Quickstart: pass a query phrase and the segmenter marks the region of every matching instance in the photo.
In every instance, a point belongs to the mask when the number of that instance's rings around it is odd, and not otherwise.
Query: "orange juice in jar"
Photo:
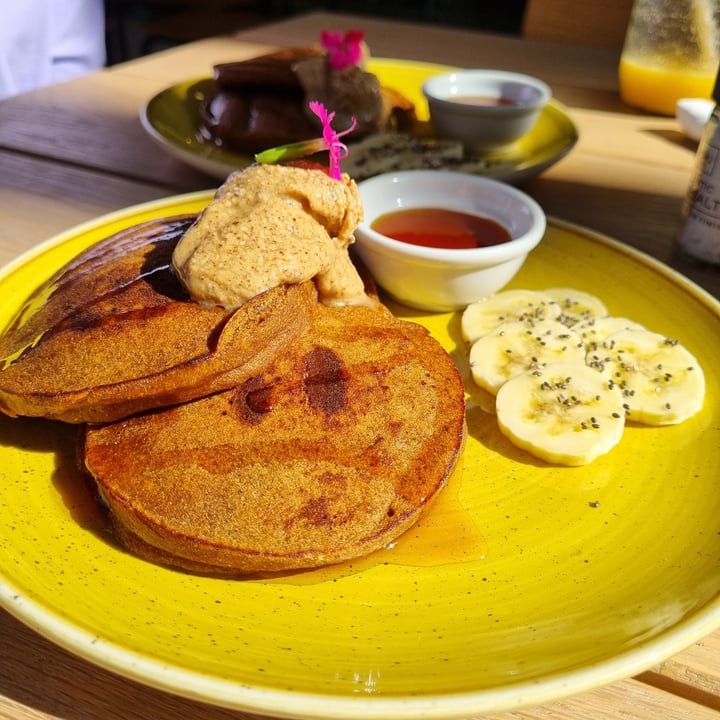
[[[677,99],[690,97],[710,98],[718,66],[719,52],[718,12],[720,4],[719,0],[635,0],[619,65],[619,85],[622,99],[632,106],[665,115],[674,115]]]

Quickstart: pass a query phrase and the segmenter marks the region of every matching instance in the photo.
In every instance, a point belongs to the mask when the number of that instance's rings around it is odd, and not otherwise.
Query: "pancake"
[[[121,422],[86,428],[83,460],[113,521],[118,537],[131,551],[147,559],[188,570],[230,575],[318,567],[365,555],[388,544],[415,523],[448,478],[461,453],[465,430],[464,388],[451,358],[422,326],[395,319],[384,306],[317,306],[311,325],[263,371],[228,390],[172,408],[140,414]]]
[[[304,329],[318,300],[313,283],[279,287],[259,295],[232,313],[217,307],[206,308],[192,301],[172,270],[171,255],[179,239],[196,218],[190,215],[152,220],[119,233],[90,247],[34,292],[0,340],[0,411],[11,416],[39,416],[73,423],[113,421],[139,411],[184,402],[234,385],[257,373]]]

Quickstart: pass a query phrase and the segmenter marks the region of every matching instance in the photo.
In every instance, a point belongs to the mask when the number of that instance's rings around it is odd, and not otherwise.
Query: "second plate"
[[[152,98],[141,110],[140,120],[147,133],[167,151],[180,160],[214,177],[223,179],[232,171],[250,164],[253,158],[217,145],[201,135],[199,107],[214,87],[213,78],[203,77],[185,81],[166,88]],[[515,183],[537,175],[560,159],[572,149],[578,138],[577,128],[561,104],[552,100],[545,108],[533,129],[510,149],[483,157],[487,162],[480,174]],[[399,60],[378,58],[370,61],[369,69],[379,77],[383,85],[398,89],[415,104],[419,121],[428,119],[427,104],[421,92],[422,83],[430,76],[449,70],[449,66]]]

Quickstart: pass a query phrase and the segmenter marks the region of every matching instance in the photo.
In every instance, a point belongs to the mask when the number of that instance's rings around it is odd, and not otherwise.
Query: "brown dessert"
[[[383,87],[377,77],[358,66],[337,70],[332,68],[325,53],[319,49],[293,48],[244,61],[217,65],[214,69],[216,91],[200,106],[202,132],[214,142],[240,152],[253,154],[267,148],[318,137],[323,129],[318,120],[308,109],[308,101],[314,100],[332,108],[336,114],[335,125],[339,128],[349,127],[354,116],[358,124],[353,133],[353,140],[358,140],[375,132],[395,128],[409,131],[415,120],[414,105],[395,90]]]

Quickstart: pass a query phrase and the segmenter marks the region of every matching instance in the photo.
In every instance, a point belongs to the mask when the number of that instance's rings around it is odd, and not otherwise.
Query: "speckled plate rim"
[[[720,594],[653,638],[607,660],[571,671],[550,674],[542,679],[512,683],[500,688],[461,693],[408,696],[341,696],[283,691],[225,681],[211,676],[179,669],[137,653],[126,650],[85,631],[68,618],[50,611],[40,600],[25,596],[4,575],[0,575],[0,605],[18,619],[51,641],[100,666],[147,685],[208,703],[243,711],[268,714],[274,717],[381,720],[423,718],[445,720],[483,713],[507,711],[541,704],[586,691],[627,678],[647,669],[689,646],[720,627]],[[9,273],[41,254],[96,226],[122,222],[127,217],[137,218],[140,213],[153,217],[167,208],[182,204],[206,202],[212,197],[209,190],[152,201],[114,212],[74,227],[27,251],[0,271],[0,282]],[[694,283],[657,260],[606,236],[555,218],[549,218],[549,226],[575,233],[587,240],[614,248],[620,254],[639,262],[697,299],[720,319],[720,302]]]
[[[199,77],[174,84],[158,92],[144,104],[139,113],[140,124],[151,139],[175,158],[213,177],[224,179],[229,173],[250,163],[250,157],[217,146],[199,136],[199,127],[191,116],[198,102],[197,98],[191,97],[196,88],[210,81],[210,77]],[[543,109],[537,125],[510,149],[499,153],[481,156],[489,161],[487,169],[476,173],[513,183],[519,183],[538,175],[567,155],[578,141],[578,130],[564,105],[553,99]],[[382,58],[372,58],[369,65],[388,86],[401,85],[395,81],[396,73],[412,73],[424,77],[454,69],[450,66],[424,62]],[[176,118],[193,129],[194,137],[190,137],[176,126],[169,130],[159,121],[157,108],[165,104]],[[402,84],[402,91],[415,101],[420,119],[427,119],[427,105],[419,86],[410,88]]]
[[[542,704],[585,692],[631,677],[650,668],[715,631],[720,625],[720,599],[716,599],[694,617],[674,626],[672,633],[617,656],[600,667],[595,666],[547,677],[539,682],[521,682],[498,689],[456,694],[422,695],[412,697],[338,696],[269,690],[225,681],[195,673],[185,672],[135,653],[129,652],[75,627],[66,619],[46,611],[40,604],[22,596],[4,578],[0,578],[0,605],[26,625],[56,644],[101,667],[149,686],[178,695],[237,710],[296,720],[315,718],[327,720],[459,720],[473,715],[510,711]]]

